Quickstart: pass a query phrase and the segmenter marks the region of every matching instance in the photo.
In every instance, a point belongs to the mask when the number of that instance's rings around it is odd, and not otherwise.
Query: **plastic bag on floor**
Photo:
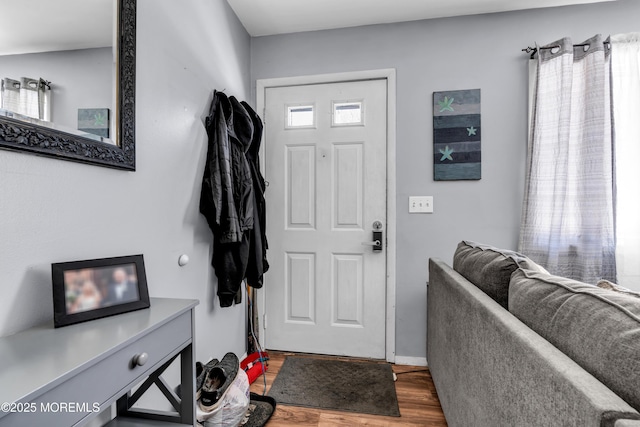
[[[242,369],[239,369],[236,377],[229,387],[219,403],[212,411],[208,412],[202,411],[200,407],[196,404],[196,418],[200,426],[209,427],[237,427],[243,420],[250,403],[250,387],[247,375]]]

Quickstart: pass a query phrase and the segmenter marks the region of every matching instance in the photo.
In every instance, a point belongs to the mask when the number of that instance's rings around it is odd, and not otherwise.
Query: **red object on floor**
[[[246,373],[250,384],[251,384],[261,375],[268,370],[268,363],[269,357],[267,352],[256,352],[249,355],[241,361],[240,366]]]

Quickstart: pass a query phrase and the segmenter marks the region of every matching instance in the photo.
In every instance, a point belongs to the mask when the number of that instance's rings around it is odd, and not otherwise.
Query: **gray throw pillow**
[[[453,268],[468,280],[474,284],[507,310],[508,304],[509,283],[512,273],[519,268],[531,269],[537,271],[547,271],[524,255],[513,251],[500,249],[492,246],[469,241],[463,241],[458,244],[453,261]]]

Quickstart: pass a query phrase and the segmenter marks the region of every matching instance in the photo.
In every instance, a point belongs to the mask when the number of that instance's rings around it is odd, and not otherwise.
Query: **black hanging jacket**
[[[251,145],[253,133],[253,121],[243,106],[233,97],[228,97],[223,93],[215,91],[209,114],[206,120],[206,127],[208,138],[208,147],[200,199],[200,212],[205,216],[213,234],[213,250],[212,264],[218,278],[218,296],[222,307],[231,306],[244,278],[249,258],[250,233],[254,226],[253,217],[254,201],[252,177],[245,153]]]
[[[246,154],[251,173],[254,191],[254,226],[250,236],[250,246],[249,263],[247,268],[246,277],[248,284],[255,288],[261,288],[263,285],[263,274],[268,271],[269,266],[266,256],[266,252],[268,247],[266,236],[266,225],[265,180],[261,173],[259,156],[263,127],[262,121],[258,115],[244,100],[242,104],[245,109],[252,118],[254,131],[251,144]]]

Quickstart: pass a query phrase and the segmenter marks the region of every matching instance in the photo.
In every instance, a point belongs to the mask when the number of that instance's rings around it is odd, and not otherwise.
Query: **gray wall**
[[[537,42],[544,45],[567,35],[580,42],[597,33],[612,34],[640,30],[640,1],[619,0],[615,2],[558,8],[420,21],[415,22],[255,38],[251,45],[251,78],[254,85],[256,79],[386,68],[397,68],[397,205],[398,217],[396,355],[407,357],[425,358],[427,257],[438,257],[450,263],[457,243],[464,238],[515,250],[517,244],[523,189],[527,118],[527,57],[520,50]],[[482,180],[475,182],[433,182],[432,93],[436,91],[474,88],[482,89]],[[433,195],[435,211],[432,215],[408,215],[408,199],[409,195]]]
[[[113,100],[114,96],[112,78],[114,65],[112,47],[103,48],[50,52],[33,54],[13,55],[0,56],[0,78],[8,77],[18,80],[22,77],[41,78],[52,82],[52,122],[73,129],[77,129],[78,108],[109,108],[112,115],[109,119],[113,120]]]
[[[215,297],[216,281],[210,264],[211,234],[197,207],[206,150],[206,135],[203,124],[214,88],[223,89],[241,99],[250,99],[250,38],[225,1],[191,0],[188,5],[171,0],[138,0],[137,96],[137,172],[126,172],[0,150],[0,337],[42,322],[52,322],[51,262],[144,253],[150,295],[154,297],[178,297],[200,299],[196,314],[197,327],[196,356],[200,361],[212,356],[221,357],[229,350],[241,355],[245,352],[245,305],[221,309]],[[191,257],[190,264],[178,267],[178,256],[184,253]]]

